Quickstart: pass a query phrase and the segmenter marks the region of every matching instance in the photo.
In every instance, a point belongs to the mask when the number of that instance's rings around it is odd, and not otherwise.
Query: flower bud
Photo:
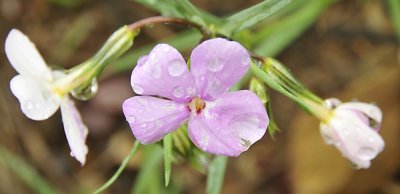
[[[384,142],[382,138],[378,133],[382,119],[382,112],[377,106],[370,104],[359,102],[340,103],[340,101],[336,99],[329,99],[324,102],[326,107],[333,110],[333,113],[330,119],[326,123],[321,123],[320,128],[321,134],[325,142],[334,146],[358,168],[369,168],[371,160],[375,158],[384,148]]]

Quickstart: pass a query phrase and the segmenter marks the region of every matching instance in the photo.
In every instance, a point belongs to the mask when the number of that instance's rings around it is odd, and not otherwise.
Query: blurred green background
[[[275,56],[290,68],[295,75],[309,88],[323,98],[338,97],[345,101],[357,100],[376,103],[383,111],[384,117],[381,133],[386,142],[385,150],[373,161],[370,170],[354,170],[336,149],[324,144],[319,132],[318,120],[303,112],[285,97],[271,90],[273,111],[281,131],[273,139],[267,135],[238,158],[233,158],[229,161],[222,190],[223,194],[279,194],[283,193],[306,194],[333,194],[340,193],[393,194],[400,193],[400,117],[399,104],[400,90],[399,83],[400,51],[390,12],[393,8],[389,1],[367,0],[344,0],[322,6],[322,1],[301,0],[293,8],[235,37],[260,54]],[[82,116],[90,131],[88,138],[89,153],[86,165],[82,167],[69,154],[69,149],[64,133],[59,112],[48,120],[38,122],[27,119],[21,112],[17,100],[10,92],[9,81],[16,74],[5,56],[4,50],[0,53],[0,193],[8,194],[33,193],[90,193],[110,178],[133,145],[134,138],[122,114],[121,103],[134,94],[130,86],[130,72],[136,62],[135,58],[156,43],[163,42],[165,38],[174,37],[173,43],[188,57],[191,49],[201,37],[192,33],[182,33],[187,28],[171,25],[157,25],[143,31],[135,41],[131,53],[108,67],[100,80],[98,94],[90,101],[77,103]],[[112,32],[121,26],[159,13],[136,2],[123,0],[0,0],[0,42],[2,46],[10,28],[18,28],[32,39],[49,65],[69,68],[92,56]],[[156,147],[145,148],[157,150],[150,157],[141,151],[135,156],[121,176],[105,193],[129,193],[134,185],[136,193],[181,193],[200,194],[205,192],[206,176],[194,170],[186,163],[173,165],[171,189],[163,190],[163,176],[162,159]],[[256,0],[243,1],[235,0],[192,0],[194,5],[217,16],[226,16],[261,2]]]

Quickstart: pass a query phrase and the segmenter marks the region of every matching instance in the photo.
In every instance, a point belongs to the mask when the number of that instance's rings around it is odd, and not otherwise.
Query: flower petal
[[[344,109],[348,109],[358,111],[362,113],[379,123],[381,123],[382,119],[382,112],[379,107],[375,106],[376,105],[366,103],[358,102],[347,102],[349,103],[344,103],[340,105],[337,109],[339,110]]]
[[[188,116],[189,112],[188,108],[183,104],[177,103],[170,100],[160,99],[155,97],[143,96],[136,96],[126,100],[123,104],[123,111],[127,121],[128,121],[132,131],[134,135],[139,142],[143,144],[148,144],[153,143],[163,138],[167,134],[177,129]]]
[[[71,150],[71,156],[76,158],[80,162],[82,166],[85,164],[86,158],[86,154],[88,153],[88,149],[86,145],[86,138],[88,134],[88,129],[83,122],[78,110],[76,109],[74,101],[73,101],[66,96],[61,101],[61,114],[64,125],[65,136],[67,137],[68,143]]]
[[[61,109],[62,119],[66,136],[69,146],[71,150],[70,154],[74,157],[80,162],[82,166],[84,165],[86,160],[86,156],[88,152],[88,149],[85,142],[88,134],[88,129],[83,122],[81,117],[78,111],[75,106],[74,102],[67,97],[62,98],[61,105]]]
[[[187,67],[186,63],[180,53],[174,48],[166,44],[159,44],[152,50],[148,56],[144,56],[139,59],[138,64],[132,72],[131,83],[135,93],[143,95],[155,95],[167,98],[177,102],[188,102],[196,93],[193,78]]]
[[[35,46],[29,39],[29,38],[20,31],[16,29],[12,29],[9,33],[6,39],[5,44],[5,51],[9,60],[11,64],[14,68],[19,74],[35,76],[37,78],[42,78],[48,81],[52,80],[51,72]]]
[[[246,90],[223,94],[223,95],[215,101],[211,102],[206,102],[205,108],[201,114],[192,116],[189,121],[189,136],[194,143],[195,144],[204,151],[215,154],[230,156],[237,156],[248,149],[251,145],[260,139],[265,134],[269,121],[269,119],[263,104],[253,92]]]
[[[330,121],[328,125],[324,124],[321,125],[321,132],[327,144],[332,144],[347,158],[355,164],[356,164],[358,168],[368,168],[370,165],[370,160],[376,157],[378,153],[382,151],[384,147],[384,142],[380,135],[375,131],[371,129],[367,123],[351,110],[336,110],[334,117]]]
[[[250,64],[250,57],[246,49],[241,45],[235,41],[231,41],[221,38],[217,38],[205,41],[196,47],[192,52],[190,61],[191,67],[191,73],[193,74],[198,92],[203,99],[210,100],[214,99],[229,89],[235,82],[239,81],[248,69]]]
[[[18,99],[20,103],[22,112],[29,118],[35,120],[44,120],[48,118],[56,112],[60,104],[59,97],[54,94],[51,90],[49,85],[41,80],[31,76],[21,74],[14,77],[10,82],[10,87],[12,92]]]

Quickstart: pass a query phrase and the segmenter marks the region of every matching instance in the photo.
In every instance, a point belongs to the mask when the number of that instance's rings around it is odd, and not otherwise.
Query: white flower
[[[23,33],[16,29],[12,29],[7,36],[5,43],[5,50],[10,63],[19,74],[12,78],[10,85],[12,93],[16,96],[20,103],[22,112],[29,118],[35,120],[45,120],[55,113],[60,106],[65,133],[71,150],[71,156],[75,157],[84,166],[88,149],[85,143],[88,132],[87,128],[83,123],[80,115],[73,102],[65,92],[58,92],[54,85],[55,81],[63,77],[68,76],[59,71],[52,71],[46,64],[33,43]]]
[[[343,155],[359,168],[369,168],[371,160],[375,158],[384,148],[384,142],[382,138],[378,133],[382,119],[382,112],[377,106],[370,104],[358,102],[350,102],[341,104],[339,100],[335,99],[327,99],[324,104],[329,108],[333,110],[333,114],[327,123],[321,123],[320,127],[321,133],[326,143],[334,145]]]

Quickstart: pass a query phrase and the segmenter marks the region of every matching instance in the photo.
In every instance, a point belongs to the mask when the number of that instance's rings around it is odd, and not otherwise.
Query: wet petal
[[[29,39],[29,38],[20,31],[16,29],[12,29],[9,33],[6,39],[5,44],[5,51],[9,60],[11,64],[18,73],[25,75],[29,75],[44,79],[48,81],[52,80],[51,72],[35,46]]]
[[[160,99],[155,97],[143,96],[136,96],[126,100],[123,104],[123,111],[127,121],[128,121],[132,131],[134,135],[139,142],[143,144],[148,144],[153,143],[163,138],[167,134],[177,129],[189,115],[189,111],[186,105],[174,102],[170,100]]]
[[[18,99],[20,103],[22,112],[29,118],[35,120],[44,120],[48,118],[56,112],[60,104],[60,99],[51,90],[49,85],[41,80],[31,76],[21,74],[14,77],[10,82],[10,87],[12,92]]]
[[[382,112],[379,107],[375,106],[376,105],[366,103],[358,102],[347,102],[349,103],[344,103],[337,107],[339,108],[336,109],[341,110],[350,110],[357,111],[367,116],[372,119],[376,122],[379,127],[382,121]]]
[[[198,92],[203,99],[210,100],[214,99],[228,90],[233,84],[240,80],[248,69],[250,64],[250,57],[246,49],[241,45],[235,41],[231,41],[221,38],[217,38],[205,41],[196,47],[192,52],[190,61],[191,67],[191,73],[193,74]]]
[[[141,57],[138,61],[138,64],[132,72],[131,82],[134,92],[141,95],[152,95],[161,96],[177,102],[188,102],[196,93],[193,78],[187,67],[186,63],[181,54],[174,48],[166,44],[159,44],[152,50],[148,56]]]
[[[88,152],[88,149],[85,142],[88,134],[88,129],[83,122],[81,117],[78,111],[75,106],[74,102],[67,97],[62,98],[61,105],[61,109],[62,119],[66,136],[69,146],[71,150],[71,156],[75,157],[81,164],[83,166],[86,160],[86,156]]]
[[[255,94],[246,90],[223,94],[216,101],[210,102],[206,102],[205,108],[201,114],[192,116],[189,121],[189,136],[194,143],[195,144],[204,151],[215,154],[230,156],[237,156],[244,151],[245,151],[254,143],[260,139],[265,133],[269,122],[269,118],[263,105],[259,98]]]
[[[384,142],[380,135],[375,131],[371,129],[367,123],[351,110],[336,110],[334,116],[328,124],[321,124],[321,133],[328,144],[332,144],[347,158],[355,164],[360,168],[368,168],[370,165],[370,160],[374,159],[384,148]]]

